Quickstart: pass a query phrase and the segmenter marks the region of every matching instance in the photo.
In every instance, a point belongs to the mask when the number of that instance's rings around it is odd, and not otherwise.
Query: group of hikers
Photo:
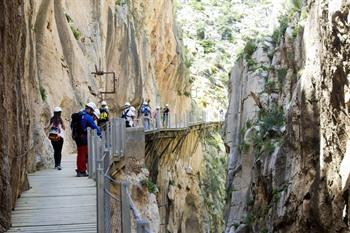
[[[76,168],[77,177],[84,177],[88,176],[87,170],[88,156],[88,150],[87,129],[90,128],[96,130],[97,135],[101,136],[101,131],[106,129],[110,117],[108,107],[106,101],[101,101],[101,108],[97,108],[96,104],[92,102],[87,103],[84,109],[71,115],[71,121],[70,125],[72,132],[72,137],[77,146],[77,158],[76,162],[77,170]],[[145,130],[149,130],[154,121],[158,129],[160,127],[161,117],[164,128],[169,125],[169,115],[170,111],[167,103],[161,112],[160,106],[156,108],[156,111],[152,112],[150,105],[150,101],[145,101],[140,107],[138,111],[128,102],[125,103],[121,118],[124,118],[126,123],[126,127],[135,127],[137,119],[142,119]],[[62,151],[64,140],[64,131],[66,128],[61,116],[62,112],[62,107],[54,107],[53,116],[50,120],[48,128],[49,129],[48,136],[52,144],[54,151],[54,158],[55,164],[54,168],[58,170],[62,169],[61,165]]]
[[[128,102],[125,103],[123,112],[122,113],[121,118],[124,118],[126,122],[126,127],[134,127],[139,125],[138,122],[134,122],[137,121],[142,120],[143,126],[145,130],[149,130],[153,125],[153,128],[161,128],[161,124],[166,129],[169,125],[170,121],[169,120],[169,115],[170,111],[169,106],[167,103],[164,108],[161,109],[159,105],[154,112],[152,110],[150,105],[150,101],[149,100],[142,103],[136,114],[136,109]]]

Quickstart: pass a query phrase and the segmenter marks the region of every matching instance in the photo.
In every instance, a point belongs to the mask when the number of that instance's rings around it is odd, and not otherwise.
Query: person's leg
[[[82,173],[84,170],[84,162],[85,164],[84,155],[84,147],[83,145],[79,145],[77,148],[77,171],[78,173]]]
[[[86,173],[88,165],[88,148],[87,144],[84,148],[84,154],[85,156],[84,157],[85,161],[84,166],[85,164],[84,170],[85,168],[84,173]]]
[[[57,167],[59,162],[58,161],[58,151],[59,147],[58,142],[54,141],[51,141],[54,151],[54,156],[55,168]]]
[[[58,166],[61,167],[62,153],[62,151],[64,140],[62,137],[59,142],[58,140],[58,149],[57,147],[58,151],[57,158]]]

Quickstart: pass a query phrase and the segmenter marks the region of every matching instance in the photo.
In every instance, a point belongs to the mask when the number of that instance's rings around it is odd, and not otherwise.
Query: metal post
[[[92,175],[93,179],[96,179],[97,174],[96,173],[97,167],[98,167],[97,163],[100,159],[99,156],[100,158],[99,151],[99,136],[97,136],[97,132],[95,130],[94,132],[94,138],[93,142],[94,140],[93,146],[94,144],[94,152],[92,158],[93,162],[92,167]]]
[[[116,119],[113,119],[111,130],[111,141],[112,153],[114,157],[116,153]]]
[[[122,130],[123,124],[122,119],[116,119],[116,126],[117,124],[116,131],[116,150],[117,150],[116,152],[119,157],[123,156],[122,155],[122,148],[121,150],[122,142]]]
[[[97,232],[100,233],[104,233],[104,188],[104,181],[103,162],[102,160],[98,160],[97,175],[97,186],[96,184],[97,192]]]
[[[175,128],[177,128],[177,117],[175,112],[174,116],[175,114]]]
[[[141,222],[137,222],[137,224],[136,233],[143,233],[150,232],[150,225],[148,221],[143,221]]]
[[[106,129],[106,146],[109,151],[110,149],[110,126],[111,128],[110,122],[107,122]]]
[[[89,127],[87,130],[88,146],[88,172],[90,180],[92,177],[92,159],[91,161],[92,155],[92,151],[91,147],[92,141],[91,129]]]
[[[130,233],[131,231],[131,225],[130,210],[130,206],[129,199],[127,194],[128,184],[127,182],[122,182],[121,187],[121,209],[122,227],[122,232],[125,233]]]
[[[120,143],[121,141],[120,147],[121,145],[120,150],[121,156],[124,156],[125,151],[126,135],[126,126],[121,120],[120,131],[121,132],[120,135],[121,140]]]

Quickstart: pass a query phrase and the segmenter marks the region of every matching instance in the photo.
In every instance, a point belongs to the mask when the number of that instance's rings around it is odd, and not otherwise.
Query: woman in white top
[[[50,120],[50,127],[49,138],[51,141],[54,151],[55,169],[61,170],[62,146],[63,148],[64,137],[63,130],[65,130],[65,127],[62,119],[61,116],[62,109],[59,107],[55,107],[54,110],[54,115]]]

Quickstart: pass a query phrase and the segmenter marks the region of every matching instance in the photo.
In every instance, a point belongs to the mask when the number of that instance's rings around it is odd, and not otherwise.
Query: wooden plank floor
[[[96,189],[95,182],[85,177],[75,177],[75,156],[71,155],[63,157],[62,165],[63,169],[60,171],[53,169],[48,169],[36,172],[36,173],[29,175],[29,181],[32,188],[22,194],[20,199],[18,199],[16,208],[12,213],[12,227],[8,232],[44,233],[49,232],[59,233],[68,232],[92,232],[96,233]]]

